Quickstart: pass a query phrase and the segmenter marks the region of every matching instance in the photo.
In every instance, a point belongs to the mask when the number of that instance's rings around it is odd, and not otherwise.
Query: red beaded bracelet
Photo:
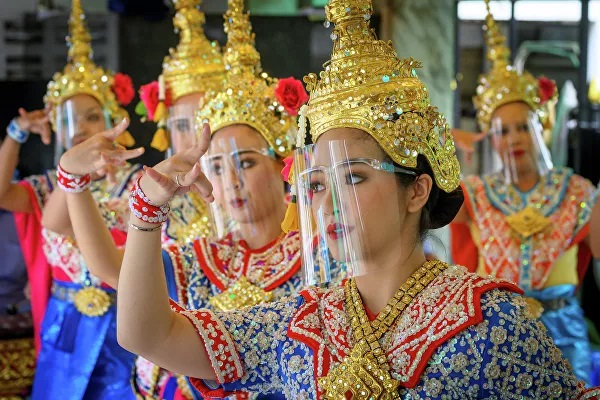
[[[79,175],[71,174],[65,171],[59,164],[56,171],[57,177],[57,184],[63,191],[71,193],[80,193],[87,189],[91,183],[91,174]]]
[[[169,203],[159,206],[151,202],[142,190],[139,184],[141,176],[136,182],[130,193],[129,200],[129,206],[134,216],[143,221],[150,223],[162,223],[167,221],[170,208]]]

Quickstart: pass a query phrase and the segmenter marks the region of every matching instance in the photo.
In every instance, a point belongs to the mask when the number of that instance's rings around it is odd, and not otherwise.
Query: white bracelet
[[[7,135],[15,141],[21,144],[25,143],[29,136],[29,132],[21,129],[17,122],[17,118],[13,118],[9,124],[7,128]]]

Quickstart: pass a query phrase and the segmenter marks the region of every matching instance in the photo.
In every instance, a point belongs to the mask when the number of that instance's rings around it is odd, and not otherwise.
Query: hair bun
[[[439,190],[438,199],[430,213],[430,221],[428,229],[437,229],[445,226],[452,222],[458,213],[464,201],[464,195],[461,186],[449,193]]]

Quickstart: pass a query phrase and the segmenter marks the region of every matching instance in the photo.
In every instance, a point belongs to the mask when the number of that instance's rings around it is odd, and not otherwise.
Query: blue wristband
[[[22,144],[26,142],[29,136],[29,132],[27,131],[21,130],[17,122],[17,118],[14,118],[10,123],[7,128],[7,135],[14,140],[19,143]]]

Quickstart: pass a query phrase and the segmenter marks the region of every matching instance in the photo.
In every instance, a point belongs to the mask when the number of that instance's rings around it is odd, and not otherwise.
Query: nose
[[[228,181],[227,183],[227,187],[231,187],[230,188],[235,190],[243,188],[243,179],[241,175],[241,171],[239,171],[234,165],[230,165],[226,167],[227,171],[227,175],[226,176]]]
[[[322,194],[321,192],[317,197],[313,196],[312,202],[314,208],[321,211],[324,216],[332,216],[334,213],[334,207],[332,193],[328,185]]]

